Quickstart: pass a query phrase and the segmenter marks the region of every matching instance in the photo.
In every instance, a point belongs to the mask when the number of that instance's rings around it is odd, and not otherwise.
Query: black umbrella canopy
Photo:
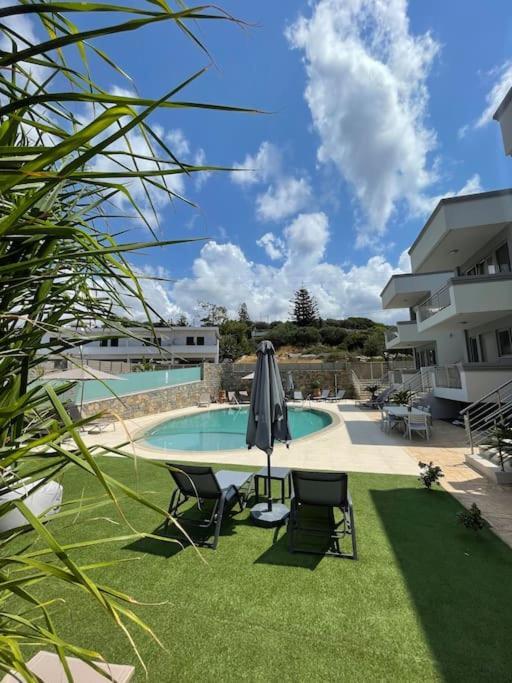
[[[257,360],[252,389],[246,437],[246,442],[249,448],[255,446],[270,455],[272,452],[275,440],[287,442],[291,440],[291,436],[288,425],[288,415],[286,401],[273,345],[270,341],[264,340],[257,347]]]
[[[246,436],[246,442],[249,448],[255,446],[267,454],[267,480],[268,503],[264,510],[258,505],[251,510],[253,518],[267,524],[274,524],[281,523],[288,513],[288,509],[282,505],[276,505],[273,511],[271,495],[271,464],[270,460],[275,440],[289,442],[291,438],[288,423],[288,414],[285,396],[273,346],[270,341],[264,340],[257,347],[257,360],[252,389]]]

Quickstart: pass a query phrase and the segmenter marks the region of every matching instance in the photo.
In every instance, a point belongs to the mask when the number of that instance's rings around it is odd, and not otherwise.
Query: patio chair
[[[396,427],[402,422],[401,418],[398,418],[390,414],[385,411],[382,405],[377,405],[378,409],[380,412],[381,419],[380,424],[381,429],[385,432],[389,432]]]
[[[237,398],[239,402],[240,403],[245,404],[249,404],[250,402],[250,397],[248,392],[244,390],[241,390],[237,392]]]
[[[394,387],[388,387],[372,399],[364,401],[358,401],[357,405],[364,407],[371,408],[377,408],[385,404],[394,390]]]
[[[294,391],[293,394],[293,401],[304,401],[305,399],[303,395],[302,391]]]
[[[227,391],[228,401],[230,404],[237,405],[239,404],[235,391]]]
[[[210,395],[207,393],[202,393],[200,396],[198,403],[198,407],[209,407],[211,402]]]
[[[170,516],[182,523],[193,525],[205,529],[213,527],[213,543],[206,540],[195,540],[194,543],[216,549],[218,542],[223,516],[237,504],[242,512],[246,502],[246,494],[254,473],[231,470],[222,470],[215,473],[211,467],[191,465],[167,463],[170,474],[176,485],[171,497],[168,510]],[[198,508],[204,513],[207,507],[211,507],[210,514],[206,517],[198,519],[186,515],[179,510],[190,499],[197,499]],[[170,521],[167,517],[163,528],[167,529]],[[246,486],[246,493],[241,491]]]
[[[80,427],[79,430],[94,434],[95,433],[100,433],[104,431],[110,426],[115,427],[115,423],[111,420],[99,420],[97,419],[91,422],[88,422]],[[81,409],[74,402],[68,402],[65,407],[69,416],[73,422],[77,422],[85,420],[87,418],[82,413]]]
[[[405,417],[405,436],[412,440],[412,433],[416,432],[418,433],[428,440],[430,439],[430,427],[429,423],[430,419],[429,414],[425,413],[424,415],[409,415]]]
[[[320,396],[316,397],[312,396],[313,400],[318,400],[316,401],[324,400],[328,400],[328,399],[330,391],[328,388],[322,390]]]
[[[292,470],[293,495],[287,529],[288,539],[288,548],[290,552],[301,552],[334,556],[340,558],[357,559],[356,531],[352,503],[348,488],[348,475],[343,472],[325,472],[298,470]],[[301,519],[307,506],[326,509],[328,514],[328,528],[304,526]],[[297,535],[300,534],[322,536],[329,540],[329,549],[325,551],[304,549],[297,546]],[[340,547],[340,542],[345,536],[349,536],[351,540],[351,552],[343,552]],[[336,524],[334,513],[335,507],[341,511],[342,519]]]
[[[341,401],[344,397],[346,393],[346,390],[342,389],[338,389],[335,396],[329,397],[328,397],[324,400],[333,401]]]

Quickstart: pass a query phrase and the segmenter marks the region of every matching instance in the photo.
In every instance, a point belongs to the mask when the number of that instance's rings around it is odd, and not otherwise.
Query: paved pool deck
[[[426,441],[419,438],[409,441],[396,432],[386,433],[380,429],[378,411],[360,409],[353,400],[336,403],[313,401],[310,406],[328,411],[333,416],[333,423],[320,432],[292,441],[288,450],[282,443],[276,446],[272,459],[273,466],[390,474],[418,475],[418,461],[432,461],[442,467],[445,476],[442,480],[442,487],[453,495],[467,508],[475,501],[497,535],[512,548],[512,487],[501,487],[493,484],[466,465],[464,459],[467,448],[463,429],[441,421],[435,421],[431,440]],[[210,462],[231,465],[262,466],[266,464],[266,455],[257,449],[208,452],[184,451],[163,451],[144,444],[142,437],[145,430],[167,419],[202,411],[222,409],[227,405],[212,405],[208,408],[187,408],[118,422],[100,434],[86,434],[84,439],[89,445],[116,446],[125,442],[125,450],[145,458],[187,462]]]

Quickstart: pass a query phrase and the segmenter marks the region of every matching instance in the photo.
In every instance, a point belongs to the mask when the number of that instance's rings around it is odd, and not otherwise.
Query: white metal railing
[[[474,448],[480,444],[484,443],[493,427],[498,424],[512,424],[512,380],[509,380],[483,396],[477,401],[468,406],[459,413],[463,416],[468,442],[473,454]]]
[[[419,320],[421,322],[429,318],[450,305],[451,301],[450,294],[450,284],[447,284],[437,291],[424,301],[419,304],[415,309]]]
[[[461,389],[462,385],[460,369],[457,365],[450,365],[446,366],[435,366],[434,371],[435,383],[436,387],[442,388]]]
[[[385,339],[387,343],[391,343],[393,340],[397,339],[399,335],[397,327],[393,328],[385,331]]]
[[[412,375],[403,377],[402,383],[399,388],[401,390],[406,390],[416,394],[427,392],[432,389],[431,372],[431,368],[422,368]]]

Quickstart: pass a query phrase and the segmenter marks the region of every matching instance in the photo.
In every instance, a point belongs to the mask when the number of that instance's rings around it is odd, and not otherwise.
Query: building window
[[[101,339],[100,342],[100,346],[103,347],[107,347],[108,345],[108,339]]]
[[[497,334],[498,352],[499,356],[508,356],[512,355],[512,329],[507,329],[503,330],[498,330]]]
[[[196,341],[197,345],[204,346],[205,344],[205,340],[204,336],[199,336]]]
[[[468,337],[468,348],[469,362],[479,362],[480,358],[479,357],[478,341],[476,337]]]
[[[186,339],[186,345],[189,346],[194,346],[194,337],[190,336],[187,336]]]
[[[495,254],[496,258],[497,272],[510,272],[511,270],[510,256],[507,242],[505,243],[497,249]]]
[[[118,347],[119,345],[119,339],[117,338],[112,338],[110,341],[110,346],[113,347]]]

